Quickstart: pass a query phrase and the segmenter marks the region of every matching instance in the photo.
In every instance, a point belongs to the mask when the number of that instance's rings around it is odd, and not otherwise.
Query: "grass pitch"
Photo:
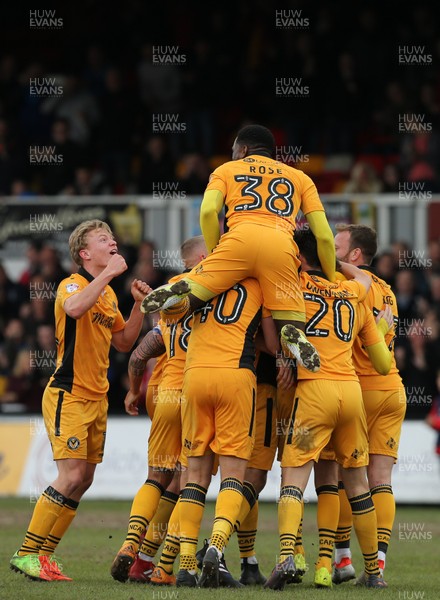
[[[257,588],[208,590],[173,588],[160,588],[147,585],[115,582],[109,574],[110,565],[124,538],[131,502],[100,501],[82,501],[77,517],[61,543],[58,552],[64,563],[66,573],[73,578],[74,582],[33,582],[9,569],[9,560],[21,543],[34,506],[24,499],[0,499],[0,600],[189,600],[210,598],[214,600],[268,599],[279,592]],[[315,589],[313,585],[314,562],[317,556],[318,542],[315,505],[306,505],[304,521],[304,544],[310,569],[301,585],[287,585],[280,597],[295,597],[299,600],[308,600],[333,596],[335,600],[352,598],[363,600],[379,593],[381,599],[406,600],[437,600],[440,596],[439,560],[440,556],[440,510],[436,507],[398,507],[388,558],[385,578],[389,585],[387,590],[370,590],[354,587],[351,582],[327,590]],[[263,502],[260,506],[260,515],[256,549],[262,572],[267,576],[275,564],[278,553],[277,505]],[[236,536],[232,537],[226,555],[228,567],[235,577],[239,577],[239,559]],[[209,535],[213,517],[213,504],[207,504],[200,540]],[[357,541],[352,540],[353,560],[358,574],[362,571],[362,562]]]

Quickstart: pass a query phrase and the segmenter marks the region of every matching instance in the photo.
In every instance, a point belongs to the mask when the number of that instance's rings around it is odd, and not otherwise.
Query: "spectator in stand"
[[[85,149],[91,143],[94,130],[98,123],[99,119],[99,113],[98,106],[95,99],[85,86],[83,81],[76,75],[71,74],[66,76],[63,85],[63,93],[52,97],[46,98],[42,104],[41,109],[42,113],[53,115],[55,119],[65,119],[70,127],[70,139]]]
[[[426,276],[426,262],[425,264],[426,254],[424,251],[418,251],[413,249],[407,242],[400,240],[396,240],[391,245],[391,250],[393,254],[394,266],[395,272],[396,272],[402,269],[411,269],[415,282],[415,288],[420,296],[427,297],[429,296],[429,287]]]
[[[429,276],[430,296],[431,304],[432,308],[436,311],[440,318],[440,269],[436,269],[431,271]]]
[[[440,161],[440,143],[438,135],[433,133],[433,131],[421,131],[423,132],[410,133],[405,136],[401,150],[401,158],[402,164],[406,171],[406,180],[410,183],[418,184],[414,191],[423,192],[430,192],[434,193],[440,191],[440,184],[438,176],[436,172],[436,167]]]
[[[183,96],[186,100],[185,117],[187,124],[187,133],[185,137],[187,144],[187,151],[192,152],[201,151],[206,157],[215,154],[214,137],[215,118],[213,120],[213,112],[217,100],[216,96],[218,92],[216,88],[217,76],[216,71],[213,67],[213,47],[207,40],[200,39],[195,42],[192,49],[193,53],[185,66]]]
[[[22,273],[19,278],[19,283],[23,286],[28,290],[29,282],[32,276],[36,274],[39,270],[40,266],[40,254],[43,244],[41,240],[35,239],[30,241],[28,247],[26,251],[26,256],[28,261],[28,265],[26,269]]]
[[[184,155],[181,162],[181,167],[179,175],[179,189],[184,191],[189,195],[203,195],[209,180],[211,169],[208,162],[201,154],[195,153]]]
[[[94,97],[98,100],[105,94],[105,80],[107,71],[109,66],[106,61],[104,50],[99,44],[94,44],[88,47],[86,55],[86,66],[82,74],[82,78],[86,85],[88,90],[92,93]]]
[[[382,183],[372,165],[363,161],[358,161],[352,168],[350,178],[346,184],[344,190],[345,193],[356,194],[368,193],[369,194],[376,194],[382,192]]]
[[[401,181],[401,176],[400,171],[397,165],[393,163],[389,163],[385,165],[382,175],[382,193],[399,193],[399,185]]]
[[[19,355],[24,349],[29,348],[26,341],[25,330],[20,319],[16,318],[12,318],[7,324],[4,330],[4,338],[2,343],[0,346],[0,368],[3,374],[8,374],[12,371]]]
[[[110,193],[112,192],[106,188],[104,177],[102,173],[98,170],[86,165],[75,168],[74,182],[72,186],[68,186],[65,190],[65,193],[69,195],[82,196],[88,196],[99,195],[107,192]]]
[[[405,324],[405,327],[414,320],[417,319],[418,314],[417,301],[418,296],[416,289],[415,277],[412,269],[401,269],[396,273],[394,289],[398,306],[399,318],[399,327],[401,323]]]
[[[31,349],[31,366],[33,370],[32,378],[40,390],[40,397],[42,397],[43,392],[51,376],[54,372],[56,367],[56,350],[55,329],[52,324],[41,323],[36,330],[36,337]]]
[[[136,104],[134,100],[135,94],[123,84],[120,71],[115,68],[109,68],[105,75],[105,90],[100,99],[100,105],[101,125],[99,129],[99,143],[101,161],[106,179],[110,185],[111,193],[124,193],[127,187],[130,161],[131,140]]]
[[[0,403],[14,403],[27,404],[27,395],[30,389],[30,365],[29,354],[30,346],[26,340],[25,329],[20,319],[12,319],[7,325],[4,332],[4,340],[0,347],[0,369],[2,394],[0,397]]]
[[[61,161],[55,165],[51,164],[47,164],[42,167],[42,188],[44,194],[53,195],[62,194],[68,187],[73,185],[75,170],[79,163],[80,157],[82,154],[81,147],[71,139],[69,123],[67,119],[60,118],[54,121],[51,130],[51,144],[55,146],[54,155],[63,157]]]
[[[428,242],[428,255],[431,262],[431,266],[430,264],[431,271],[436,271],[440,272],[440,239],[433,239]]]
[[[48,323],[53,323],[53,306],[56,295],[56,283],[48,281],[39,273],[32,277],[29,283],[29,300],[21,305],[19,311],[19,318],[21,319],[27,335],[31,337],[35,336],[36,329],[39,324]]]
[[[378,130],[382,135],[395,137],[398,130],[399,119],[405,114],[410,113],[410,103],[405,90],[401,82],[397,80],[392,80],[387,82],[384,89],[382,88],[384,96],[379,107],[373,114],[373,118],[377,126]]]
[[[168,61],[161,65],[158,61],[165,61],[169,58],[166,50],[153,54],[153,48],[152,44],[143,44],[141,51],[142,57],[137,67],[137,73],[141,99],[147,109],[153,113],[178,113],[181,107],[181,69],[179,65],[175,65]],[[167,45],[163,47],[167,49]]]
[[[62,265],[59,253],[54,247],[48,245],[44,245],[41,250],[39,256],[40,269],[39,271],[44,280],[48,284],[53,284],[52,287],[56,288],[60,281],[69,275]]]
[[[175,163],[169,152],[166,139],[160,135],[153,135],[147,142],[143,154],[141,158],[140,173],[138,180],[138,193],[151,195],[156,188],[152,187],[156,184],[160,186],[161,184],[165,186],[164,190],[160,191],[166,191],[166,187],[171,183],[176,182],[175,169]],[[168,193],[171,189],[168,187]]]
[[[11,182],[10,196],[17,198],[33,198],[37,196],[36,192],[31,189],[28,181],[22,178],[18,178]]]
[[[2,101],[3,109],[4,114],[9,118],[16,114],[19,106],[20,106],[21,92],[18,80],[17,67],[17,58],[12,54],[4,54],[0,61],[0,97]]]
[[[433,401],[431,409],[426,418],[426,423],[437,432],[436,445],[436,454],[439,455],[440,460],[440,368],[438,368],[436,376],[436,395]]]
[[[17,317],[20,304],[25,298],[25,288],[21,285],[12,281],[9,277],[2,263],[0,263],[0,339],[1,339],[4,328],[9,320]]]
[[[405,386],[407,398],[407,409],[406,418],[413,418],[418,419],[426,416],[427,406],[429,410],[429,400],[433,398],[435,394],[435,375],[438,365],[434,364],[431,359],[430,354],[431,349],[429,337],[430,334],[427,328],[423,326],[416,325],[406,329],[408,332],[406,339],[396,342],[395,351],[396,363],[402,377]]]
[[[380,278],[384,279],[394,290],[394,285],[396,270],[393,253],[390,251],[383,251],[374,259],[373,263],[375,270]]]
[[[8,121],[0,116],[0,195],[10,195],[12,181],[18,177],[22,176],[26,169],[23,157],[25,155],[20,149],[18,136],[12,133]]]

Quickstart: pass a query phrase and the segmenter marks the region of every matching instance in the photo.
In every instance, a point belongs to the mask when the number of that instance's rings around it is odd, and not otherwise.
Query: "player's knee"
[[[247,469],[245,476],[245,481],[251,483],[257,495],[263,490],[266,484],[267,480],[267,471],[259,469]]]

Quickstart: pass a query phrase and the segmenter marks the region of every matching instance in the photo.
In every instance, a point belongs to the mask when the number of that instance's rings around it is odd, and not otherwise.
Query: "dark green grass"
[[[269,598],[278,592],[260,589],[228,590],[198,590],[155,587],[129,583],[123,584],[113,581],[109,573],[110,565],[124,538],[131,502],[83,501],[73,524],[60,545],[58,554],[62,557],[66,573],[73,577],[74,582],[33,582],[9,569],[9,560],[21,543],[34,505],[24,500],[0,499],[0,600],[186,600],[210,598],[214,600]],[[337,598],[363,600],[377,593],[383,598],[398,600],[437,600],[440,596],[440,512],[438,508],[398,507],[392,541],[387,562],[386,579],[390,588],[378,591],[354,587],[351,583],[335,586],[330,590],[318,590],[313,587],[313,564],[317,557],[316,506],[306,504],[304,530],[305,548],[310,569],[301,585],[288,585],[280,597],[292,597],[304,600],[333,596]],[[262,571],[268,575],[275,563],[278,551],[277,516],[277,505],[261,503],[257,543],[257,553]],[[236,538],[234,535],[227,550],[227,563],[233,574],[239,577],[239,559]],[[208,503],[199,540],[208,536],[213,516],[213,505]],[[353,541],[353,560],[358,573],[363,569],[357,542]]]

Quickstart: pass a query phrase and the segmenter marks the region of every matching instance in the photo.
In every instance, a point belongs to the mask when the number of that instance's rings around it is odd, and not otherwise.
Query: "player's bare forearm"
[[[125,260],[120,254],[114,254],[111,257],[105,269],[98,275],[81,291],[66,299],[64,303],[64,310],[71,318],[78,319],[90,309],[96,302],[103,289],[108,285],[113,278],[124,272],[127,268]]]
[[[112,344],[119,352],[128,352],[132,347],[139,336],[141,329],[144,315],[140,310],[140,303],[135,303],[131,312],[130,316],[125,325],[124,329],[113,334],[112,339]]]
[[[137,347],[132,353],[129,360],[128,371],[130,386],[130,390],[135,394],[139,392],[140,387],[147,363],[149,359],[159,356],[165,352],[165,346],[163,342],[163,339],[159,331],[153,329],[146,334],[143,339]]]
[[[99,275],[83,289],[81,291],[66,299],[63,307],[67,315],[74,319],[80,319],[89,309],[93,307],[103,290],[110,282],[112,277],[104,272]]]
[[[162,336],[157,328],[148,332],[140,343],[136,348],[131,355],[129,364],[135,364],[139,369],[141,364],[145,367],[148,360],[159,356],[166,351]]]
[[[140,334],[144,315],[140,309],[142,301],[146,295],[152,291],[152,288],[142,280],[134,279],[131,285],[131,292],[135,301],[132,310],[123,330],[113,334],[112,341],[113,346],[119,351],[126,352],[130,350]]]
[[[345,277],[348,279],[352,279],[356,281],[362,285],[366,290],[368,292],[371,286],[372,282],[371,276],[354,265],[340,261],[340,269]]]

